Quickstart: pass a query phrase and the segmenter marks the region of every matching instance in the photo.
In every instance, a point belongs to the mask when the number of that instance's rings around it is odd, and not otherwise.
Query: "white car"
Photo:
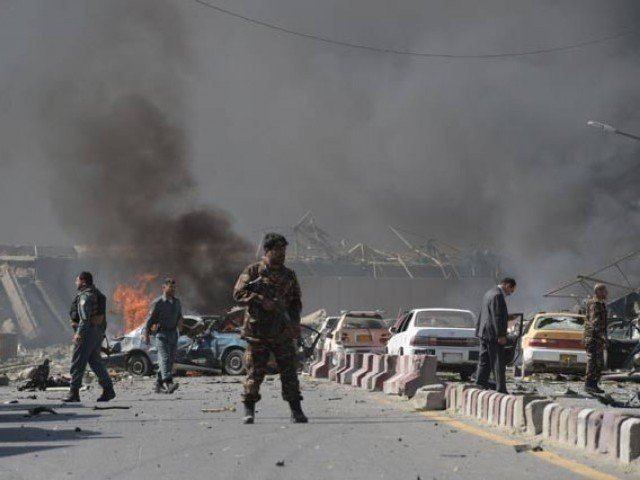
[[[433,308],[422,308],[412,310],[398,319],[396,323],[390,330],[393,335],[387,344],[387,353],[398,355],[418,355],[422,354],[435,355],[438,360],[438,370],[444,370],[458,372],[463,380],[467,380],[471,374],[475,372],[479,355],[479,341],[475,334],[475,328],[476,318],[474,313],[468,310]]]

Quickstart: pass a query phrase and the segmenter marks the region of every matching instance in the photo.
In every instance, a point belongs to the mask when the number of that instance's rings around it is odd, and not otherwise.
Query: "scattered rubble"
[[[49,413],[54,415],[58,415],[56,411],[49,407],[40,406],[28,410],[28,416],[37,416],[41,414],[42,413]]]

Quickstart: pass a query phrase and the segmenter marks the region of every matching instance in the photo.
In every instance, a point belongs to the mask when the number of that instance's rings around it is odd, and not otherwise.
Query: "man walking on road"
[[[504,347],[507,342],[507,334],[508,312],[505,298],[513,293],[516,287],[516,281],[512,278],[507,277],[502,280],[499,285],[488,291],[484,296],[476,328],[476,335],[480,340],[480,351],[476,377],[476,385],[481,389],[490,389],[489,380],[490,372],[493,372],[496,384],[496,391],[507,394],[506,383],[506,369]]]
[[[301,397],[297,369],[297,350],[295,342],[300,336],[301,291],[295,273],[284,266],[287,242],[283,236],[275,233],[270,233],[265,236],[263,243],[264,255],[261,261],[247,267],[239,277],[234,289],[234,298],[238,303],[247,307],[242,334],[248,345],[245,355],[247,374],[244,384],[243,402],[245,407],[244,424],[254,424],[256,402],[260,400],[260,387],[265,377],[270,356],[274,355],[280,374],[283,399],[289,403],[291,411],[291,421],[295,423],[304,423],[308,421],[301,408]]]
[[[594,295],[589,298],[586,307],[586,315],[584,339],[584,344],[587,355],[587,359],[585,389],[587,393],[594,394],[602,394],[605,390],[600,389],[598,385],[604,366],[604,353],[607,347],[607,326],[608,321],[607,316],[606,302],[608,297],[608,292],[606,286],[602,284],[597,284],[594,288]]]
[[[95,373],[103,391],[97,402],[107,402],[116,396],[111,379],[103,363],[101,355],[101,347],[106,329],[106,297],[94,286],[92,273],[88,272],[81,272],[76,278],[75,284],[78,292],[72,304],[70,311],[71,322],[75,333],[72,339],[74,347],[70,372],[71,376],[70,394],[62,401],[67,402],[80,402],[79,392],[87,363]]]
[[[163,283],[162,295],[153,301],[146,323],[145,338],[145,343],[149,344],[152,327],[157,325],[156,342],[159,368],[157,374],[155,393],[174,393],[180,385],[173,382],[173,365],[175,360],[178,338],[178,333],[181,329],[183,320],[180,300],[175,297],[175,281],[171,278],[166,278]]]

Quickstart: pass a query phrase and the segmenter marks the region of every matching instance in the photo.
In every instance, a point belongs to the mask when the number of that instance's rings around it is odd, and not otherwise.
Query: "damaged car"
[[[229,375],[239,375],[245,372],[244,354],[247,344],[240,336],[238,317],[233,311],[224,316],[207,316],[185,315],[182,329],[179,336],[174,368],[177,372],[196,371],[207,373],[215,373],[221,371]],[[151,375],[157,367],[157,349],[154,335],[151,336],[151,341],[148,346],[144,341],[144,326],[140,326],[122,337],[113,340],[108,355],[104,357],[106,366],[125,369],[130,373],[137,376]]]

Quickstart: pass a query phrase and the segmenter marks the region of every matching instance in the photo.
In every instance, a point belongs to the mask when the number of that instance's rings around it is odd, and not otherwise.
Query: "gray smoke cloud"
[[[44,132],[43,147],[53,165],[50,189],[53,212],[77,242],[104,249],[115,246],[126,247],[124,262],[112,257],[107,260],[124,276],[149,272],[177,277],[190,308],[200,311],[219,311],[230,305],[230,286],[250,253],[247,242],[233,231],[229,215],[213,207],[198,207],[192,194],[195,182],[190,166],[190,152],[185,127],[184,85],[183,72],[189,69],[190,51],[179,13],[169,2],[154,2],[151,12],[147,2],[125,0],[92,5],[93,14],[102,18],[98,28],[91,26],[79,36],[84,41],[74,49],[73,70],[61,70],[45,80],[40,92],[40,129]]]
[[[601,120],[640,133],[639,34],[567,52],[497,60],[442,60],[392,56],[327,45],[246,24],[188,1],[68,2],[16,2],[0,20],[3,45],[12,45],[1,66],[5,81],[23,102],[4,101],[2,157],[10,177],[37,187],[24,194],[11,180],[0,180],[7,200],[0,209],[1,219],[15,219],[20,197],[33,213],[10,233],[11,238],[75,238],[83,228],[68,224],[77,206],[57,190],[50,212],[64,204],[63,234],[40,204],[43,188],[53,177],[58,184],[75,172],[62,161],[76,148],[90,148],[77,136],[96,122],[126,142],[139,137],[117,129],[121,118],[128,125],[145,125],[141,133],[180,132],[174,147],[184,163],[175,164],[171,181],[156,171],[164,180],[185,186],[182,190],[160,182],[161,198],[150,199],[145,187],[132,194],[136,204],[114,199],[128,215],[105,212],[120,232],[139,222],[139,203],[179,217],[194,204],[216,205],[234,215],[239,233],[252,240],[268,227],[290,225],[309,208],[331,232],[382,246],[401,247],[386,228],[391,225],[464,246],[494,247],[506,258],[506,271],[518,277],[521,291],[512,301],[526,308],[542,305],[540,296],[546,289],[634,248],[640,226],[635,186],[640,178],[636,161],[639,143],[586,128],[587,119]],[[547,48],[607,35],[638,24],[640,9],[636,1],[569,0],[561,2],[435,0],[390,3],[384,0],[307,2],[279,0],[219,1],[224,7],[283,26],[340,40],[399,49],[453,53],[479,53]],[[34,152],[33,137],[74,139],[49,151],[43,168],[26,174],[21,162]],[[124,192],[143,180],[158,182],[140,150],[130,174],[131,180],[117,180],[114,186]],[[36,109],[53,126],[33,130],[27,113]],[[49,103],[34,109],[31,98],[45,86]],[[92,236],[107,229],[100,224],[89,230]],[[110,142],[98,137],[93,148]],[[96,209],[97,196],[86,200]],[[147,127],[147,118],[159,121]]]

